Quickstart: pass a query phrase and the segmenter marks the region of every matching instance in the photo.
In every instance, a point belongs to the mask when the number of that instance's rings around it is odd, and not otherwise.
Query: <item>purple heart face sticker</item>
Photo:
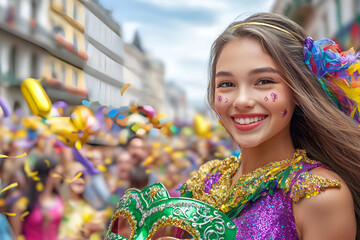
[[[272,92],[271,95],[272,101],[274,102],[278,99],[278,95],[274,92]]]
[[[281,112],[281,117],[285,117],[288,111],[287,112],[287,108],[285,108],[284,111]]]

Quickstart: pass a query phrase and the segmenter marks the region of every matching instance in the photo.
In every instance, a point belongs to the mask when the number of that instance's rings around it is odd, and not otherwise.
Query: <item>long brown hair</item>
[[[270,24],[285,30],[290,33],[283,32],[270,27],[251,24],[244,25],[223,32],[212,45],[209,68],[208,102],[213,108],[214,98],[214,86],[217,60],[224,46],[232,40],[244,37],[257,40],[268,54],[272,57],[282,77],[292,90],[297,104],[291,122],[291,137],[295,148],[305,149],[310,158],[319,161],[336,173],[346,182],[352,194],[356,216],[357,230],[357,239],[360,239],[359,227],[360,223],[360,129],[350,118],[340,111],[322,89],[320,84],[304,63],[303,46],[306,34],[302,27],[285,17],[270,13],[257,13],[242,21],[232,23],[227,29],[237,24],[248,22],[258,22]]]

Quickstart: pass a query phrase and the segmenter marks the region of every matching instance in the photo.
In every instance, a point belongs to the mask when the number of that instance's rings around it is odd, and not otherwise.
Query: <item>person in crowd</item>
[[[312,40],[299,25],[285,17],[269,13],[257,13],[244,20],[231,23],[215,41],[211,50],[208,98],[211,107],[217,114],[222,124],[241,149],[241,156],[211,161],[201,166],[199,171],[182,186],[181,193],[183,197],[191,197],[209,204],[226,214],[237,226],[236,239],[288,239],[347,240],[360,239],[360,134],[359,101],[358,96],[359,86],[359,55],[352,51],[344,52],[332,41],[328,39],[317,41]]]
[[[62,175],[63,169],[59,168],[55,160],[49,156],[45,156],[37,159],[32,172],[37,172],[36,176],[40,179],[36,182],[34,179],[30,180],[30,185],[26,194],[28,201],[28,205],[27,210],[30,214],[25,217],[23,224],[22,233],[26,240],[41,240],[45,239],[50,240],[57,240],[59,223],[60,223],[63,213],[64,207],[63,202],[60,196],[59,191],[60,184],[61,179],[55,177],[55,174]],[[17,225],[21,225],[20,221]]]
[[[97,240],[101,239],[100,232],[104,230],[105,223],[104,214],[103,212],[97,211],[87,203],[83,196],[83,193],[85,189],[86,177],[83,173],[85,168],[78,162],[72,162],[69,166],[67,173],[63,175],[66,179],[71,180],[75,178],[79,173],[83,174],[80,177],[69,183],[65,182],[64,183],[67,187],[67,191],[63,194],[69,196],[64,197],[65,207],[63,217],[60,223],[58,239],[62,240],[67,240],[84,239]]]
[[[119,151],[115,151],[114,159],[116,159],[114,161],[116,165],[116,187],[114,192],[119,199],[129,187],[130,182],[129,184],[130,178],[129,180],[130,171],[132,167],[131,156],[126,150],[117,150]]]
[[[111,193],[109,187],[106,182],[102,171],[99,170],[99,172],[90,176],[90,180],[85,189],[84,196],[85,198],[90,204],[92,206],[98,210],[103,210],[110,204],[111,200]],[[104,161],[102,153],[98,149],[94,148],[87,154],[87,158],[88,158],[95,168],[99,168],[99,166],[104,166]]]

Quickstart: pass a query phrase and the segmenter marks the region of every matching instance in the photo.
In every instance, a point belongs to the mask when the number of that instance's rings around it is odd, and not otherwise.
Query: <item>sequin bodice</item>
[[[271,163],[248,174],[241,176],[233,187],[232,184],[232,178],[240,164],[238,160],[232,157],[221,161],[217,160],[208,163],[202,166],[198,172],[181,187],[182,196],[194,198],[212,205],[228,215],[237,226],[237,239],[298,239],[293,215],[292,204],[297,202],[304,196],[308,197],[317,195],[320,191],[328,187],[340,187],[340,182],[326,179],[312,175],[309,171],[314,168],[321,167],[321,163],[311,160],[306,157],[306,152],[302,150],[297,150],[292,159],[285,160]]]

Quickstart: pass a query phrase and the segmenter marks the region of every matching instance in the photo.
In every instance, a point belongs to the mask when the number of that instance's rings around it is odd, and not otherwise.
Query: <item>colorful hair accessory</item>
[[[329,39],[323,39],[315,42],[311,37],[307,37],[304,42],[304,61],[310,70],[317,78],[323,89],[336,105],[339,109],[359,123],[360,123],[359,105],[360,103],[360,89],[359,72],[360,66],[359,53],[355,52],[352,47],[350,50],[343,52],[335,42]]]
[[[272,101],[274,102],[278,99],[278,95],[274,92],[272,92],[271,95]]]

